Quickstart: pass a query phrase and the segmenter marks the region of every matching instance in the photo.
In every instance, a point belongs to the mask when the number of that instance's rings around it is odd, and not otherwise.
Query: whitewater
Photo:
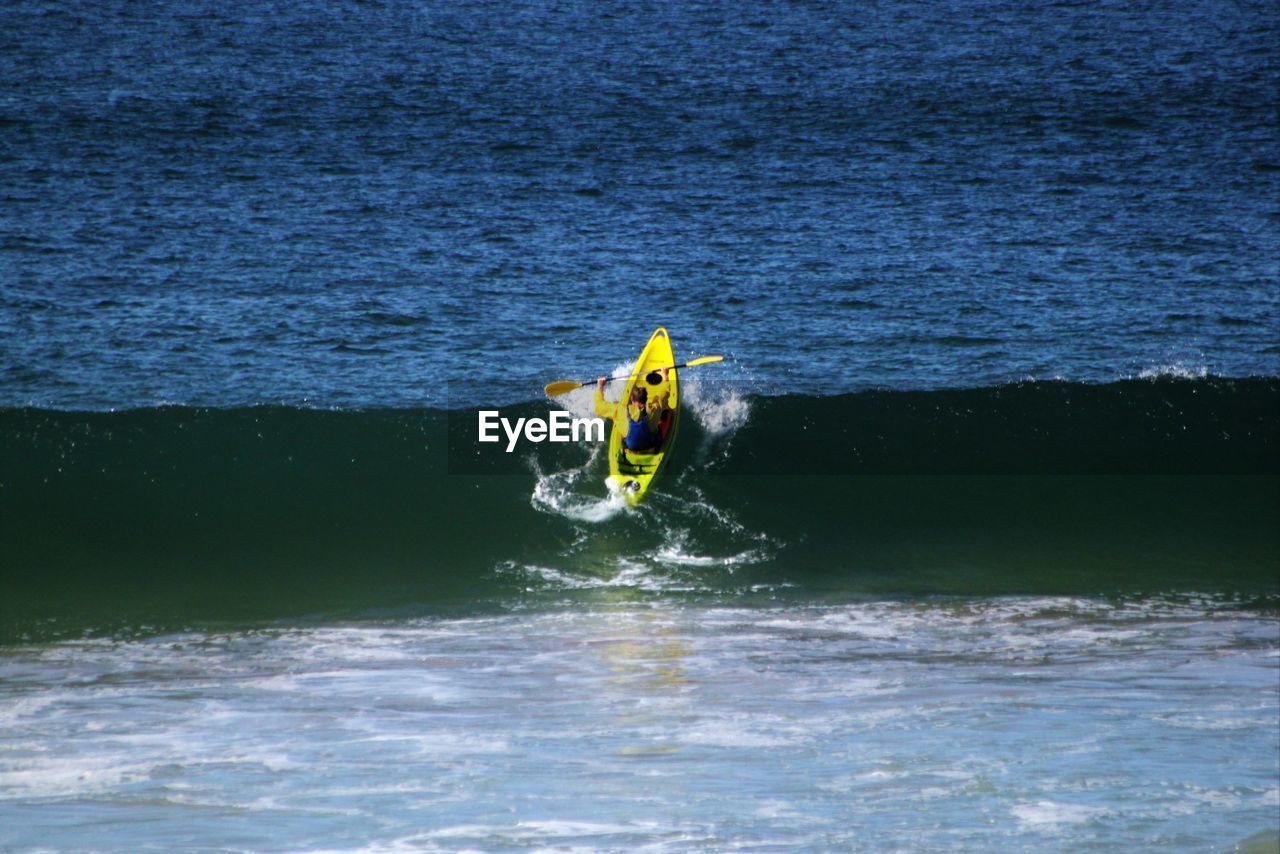
[[[856,604],[693,607],[633,599],[638,590],[664,583],[641,575],[613,586],[601,581],[597,605],[478,617],[371,621],[255,630],[182,632],[136,640],[90,640],[8,649],[0,656],[0,842],[7,851],[67,848],[130,850],[141,837],[171,850],[457,851],[532,848],[611,850],[943,848],[962,851],[1151,848],[1224,851],[1247,839],[1272,840],[1280,797],[1273,749],[1278,708],[1276,616],[1253,613],[1229,597],[1185,596],[1116,603],[1081,597],[870,601]]]

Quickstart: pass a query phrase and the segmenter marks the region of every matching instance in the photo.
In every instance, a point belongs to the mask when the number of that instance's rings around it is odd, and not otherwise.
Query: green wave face
[[[916,595],[1235,593],[1272,608],[1280,591],[1280,417],[1280,380],[1128,381],[1104,386],[1044,382],[966,391],[864,393],[844,396],[751,398],[737,427],[725,430],[695,411],[687,418],[669,470],[646,506],[626,511],[607,496],[598,445],[527,445],[514,454],[476,455],[474,412],[431,410],[320,411],[270,407],[224,410],[171,407],[111,413],[0,409],[0,639],[9,644],[89,632],[124,633],[314,618],[460,613],[658,598],[722,602]],[[526,404],[512,413],[546,413],[544,404]]]

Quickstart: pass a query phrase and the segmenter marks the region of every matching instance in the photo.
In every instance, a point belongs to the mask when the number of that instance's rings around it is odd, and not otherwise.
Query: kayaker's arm
[[[604,387],[606,382],[606,378],[602,376],[597,379],[597,387],[594,405],[595,412],[600,416],[606,418],[614,418],[616,413],[616,405],[612,404],[605,400],[604,395]]]

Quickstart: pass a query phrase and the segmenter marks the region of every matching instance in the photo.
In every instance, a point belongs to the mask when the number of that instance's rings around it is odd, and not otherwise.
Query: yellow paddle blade
[[[724,356],[720,355],[713,355],[692,360],[686,363],[683,367],[691,367],[699,365],[722,361],[724,360]]]
[[[582,387],[582,383],[571,381],[557,381],[546,385],[544,390],[546,395],[550,397],[558,396]]]

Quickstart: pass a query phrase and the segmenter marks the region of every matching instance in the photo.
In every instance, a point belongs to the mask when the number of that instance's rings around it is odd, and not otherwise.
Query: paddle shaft
[[[644,374],[635,374],[611,377],[605,379],[606,384],[614,381],[630,379],[634,377],[645,375],[653,371],[649,371]],[[677,370],[699,364],[704,364],[703,360],[695,360],[681,365],[674,366],[670,366],[670,370]],[[598,380],[581,383],[584,387],[598,381]],[[666,370],[668,368],[655,368],[654,371]]]
[[[577,382],[573,381],[559,381],[548,384],[545,388],[547,396],[556,396],[591,384],[596,381]],[[682,365],[669,367],[673,370],[721,361],[723,360],[723,356],[708,356],[694,359]],[[641,376],[641,374],[625,375],[605,378],[605,383]]]

